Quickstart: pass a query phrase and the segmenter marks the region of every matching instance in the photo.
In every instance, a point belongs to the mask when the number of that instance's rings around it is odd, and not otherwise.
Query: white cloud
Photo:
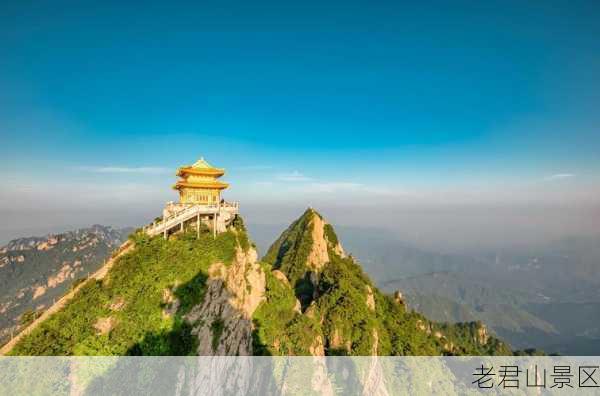
[[[78,169],[82,170],[95,173],[122,173],[145,174],[162,174],[172,172],[172,169],[161,167],[132,167],[110,166],[106,166],[102,167],[98,166],[92,167],[82,167]]]
[[[558,173],[545,177],[544,180],[550,181],[555,180],[559,180],[568,178],[575,177],[575,174],[569,173]]]
[[[297,171],[292,171],[294,172],[280,174],[277,176],[277,180],[281,181],[290,182],[307,182],[313,180],[312,178],[308,177]]]

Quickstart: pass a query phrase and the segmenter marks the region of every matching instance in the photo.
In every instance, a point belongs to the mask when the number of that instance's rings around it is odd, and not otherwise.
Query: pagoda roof
[[[178,181],[173,187],[174,189],[187,188],[211,189],[224,189],[230,186],[226,183],[217,181],[197,182]]]
[[[185,174],[207,175],[212,176],[221,176],[225,173],[225,169],[212,167],[208,162],[202,157],[192,165],[180,167],[177,172],[177,176],[181,176]]]

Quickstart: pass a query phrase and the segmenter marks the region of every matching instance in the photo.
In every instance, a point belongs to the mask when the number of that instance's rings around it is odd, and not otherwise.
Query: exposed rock
[[[106,317],[104,318],[100,318],[95,322],[93,326],[96,330],[98,335],[102,335],[107,334],[115,327],[116,323],[116,322],[115,318],[111,317]]]
[[[313,229],[312,232],[312,247],[307,259],[307,266],[319,272],[323,266],[330,261],[327,247],[328,247],[324,232],[325,223],[321,217],[315,213],[312,217],[311,221]]]
[[[316,306],[315,301],[312,301],[309,306],[305,311],[305,314],[308,318],[315,319],[317,311],[317,307]],[[323,317],[321,317],[320,322],[323,323]]]
[[[59,241],[59,239],[55,236],[49,236],[47,240],[38,244],[37,246],[37,250],[42,251],[46,251],[53,248]]]
[[[167,318],[172,316],[176,313],[180,306],[180,302],[174,295],[171,289],[164,289],[162,296],[162,302],[164,306],[162,313],[163,317]]]
[[[333,387],[329,377],[328,378],[327,372],[326,359],[321,355],[314,357],[313,375],[311,381],[311,387],[314,392],[319,395],[330,396],[334,395]]]
[[[42,242],[44,243],[40,243],[37,247],[37,250],[42,251],[46,251],[54,247],[55,246],[51,245],[47,242]]]
[[[113,311],[121,311],[125,306],[126,302],[124,298],[122,297],[118,297],[116,298],[115,298],[111,304],[110,303],[109,309]]]
[[[385,383],[384,370],[377,355],[379,337],[377,329],[373,329],[373,341],[372,358],[370,359],[368,368],[364,377],[360,379],[363,386],[362,395],[378,395],[387,396],[388,392]]]
[[[309,347],[309,351],[312,356],[325,356],[323,340],[321,336],[320,335],[315,338],[313,344]]]
[[[455,351],[455,346],[453,342],[446,342],[443,346],[444,350],[451,353]]]
[[[285,274],[281,271],[276,269],[272,271],[273,276],[289,287],[291,287],[290,283]]]
[[[377,356],[378,354],[378,345],[379,339],[378,332],[376,328],[373,328],[373,331],[372,336],[373,334],[373,338],[372,353],[371,351],[372,356]]]
[[[64,262],[58,273],[55,275],[48,278],[47,284],[49,288],[53,288],[62,283],[69,278],[72,279],[74,278],[75,272],[71,266],[65,262]]]
[[[34,291],[33,294],[32,299],[34,300],[40,297],[46,293],[47,287],[43,286],[37,286]]]
[[[330,343],[330,347],[334,349],[340,349],[342,348],[349,352],[351,351],[351,341],[349,340],[345,342],[344,341],[339,332],[337,328],[333,332]]]
[[[399,304],[404,305],[405,303],[403,296],[403,295],[400,290],[396,290],[394,293],[394,301]]]
[[[424,324],[422,320],[418,319],[416,323],[416,328],[424,332],[429,335],[430,335],[432,331],[431,326],[430,324]]]
[[[297,298],[296,300],[295,305],[293,309],[294,309],[294,311],[300,314],[301,312],[301,304],[299,300]]]
[[[193,326],[192,333],[196,335],[199,341],[197,351],[198,355],[252,355],[252,314],[265,297],[265,275],[257,261],[257,252],[252,248],[245,252],[238,245],[234,260],[228,267],[221,263],[214,263],[209,269],[209,278],[207,282],[207,290],[202,305],[193,308],[186,318]]]
[[[486,345],[489,339],[489,334],[486,326],[482,324],[478,327],[477,332],[477,337],[476,341],[481,345]]]
[[[169,289],[164,289],[162,293],[162,303],[165,304],[171,304],[173,301],[174,303],[175,298],[171,290]]]
[[[375,301],[373,291],[371,287],[367,285],[366,284],[367,293],[366,298],[366,302],[368,307],[371,311],[375,311]]]

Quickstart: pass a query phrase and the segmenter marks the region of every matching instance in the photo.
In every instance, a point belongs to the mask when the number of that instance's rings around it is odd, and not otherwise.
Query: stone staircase
[[[165,218],[161,221],[144,227],[144,231],[150,236],[155,236],[161,234],[165,237],[171,232],[176,229],[180,230],[184,230],[184,223],[195,218],[198,232],[201,218],[211,217],[213,224],[213,231],[216,235],[217,227],[217,222],[221,219],[228,219],[233,218],[233,215],[237,214],[239,206],[237,203],[225,203],[221,205],[193,205]]]

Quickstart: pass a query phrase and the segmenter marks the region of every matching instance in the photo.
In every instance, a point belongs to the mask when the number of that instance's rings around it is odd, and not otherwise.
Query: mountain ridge
[[[135,248],[118,258],[104,279],[87,280],[72,300],[22,339],[10,353],[16,355],[92,355],[96,354],[182,355],[412,355],[513,354],[508,345],[494,337],[481,322],[452,324],[432,322],[423,315],[408,309],[401,293],[386,295],[377,288],[351,255],[346,255],[332,226],[314,209],[309,208],[280,235],[260,261],[239,215],[227,230],[214,238],[207,228],[199,233],[185,230],[165,240],[159,237],[151,238],[140,232],[130,235]]]
[[[126,238],[131,229],[119,229],[96,224],[90,227],[38,237],[15,238],[0,248],[0,344],[4,342],[38,316],[56,299],[60,298],[76,282],[97,269]]]

